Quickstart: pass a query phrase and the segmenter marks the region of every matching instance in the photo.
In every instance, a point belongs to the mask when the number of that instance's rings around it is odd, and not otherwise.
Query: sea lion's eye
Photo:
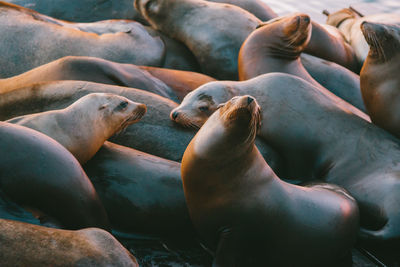
[[[203,112],[206,112],[210,109],[206,106],[201,106],[200,105],[199,110]]]
[[[152,0],[149,0],[145,5],[145,10],[150,11],[151,11],[151,9],[153,5],[153,3],[154,5],[156,1]]]
[[[128,102],[126,101],[124,101],[120,103],[119,106],[122,110],[123,109],[127,107],[128,106]]]
[[[121,111],[125,109],[126,109],[126,108],[128,105],[129,104],[128,101],[123,101],[119,103],[119,105],[114,108],[114,111]]]

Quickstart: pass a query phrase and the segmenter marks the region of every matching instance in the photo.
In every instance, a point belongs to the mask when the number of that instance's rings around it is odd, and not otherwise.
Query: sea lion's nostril
[[[252,103],[254,100],[254,98],[250,97],[248,97],[247,100],[248,105]]]
[[[172,114],[172,118],[175,120],[178,116],[180,114],[176,111],[175,110]]]

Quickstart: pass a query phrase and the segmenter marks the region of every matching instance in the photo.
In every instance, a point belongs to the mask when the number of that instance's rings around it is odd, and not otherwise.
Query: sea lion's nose
[[[173,120],[175,120],[178,116],[179,115],[178,111],[174,111],[171,116],[172,116]]]
[[[254,100],[254,98],[250,97],[248,97],[247,100],[248,105],[250,105]]]

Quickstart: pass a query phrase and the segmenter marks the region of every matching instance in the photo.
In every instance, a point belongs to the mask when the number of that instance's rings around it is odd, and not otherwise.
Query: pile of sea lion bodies
[[[197,240],[212,256],[212,266],[351,266],[353,246],[371,246],[394,252],[400,245],[400,78],[400,16],[387,14],[364,16],[349,8],[328,15],[327,26],[312,21],[308,15],[299,13],[278,17],[265,3],[258,0],[134,0],[135,18],[144,24],[131,20],[108,20],[84,23],[73,23],[43,14],[11,3],[0,2],[0,120],[0,266],[57,266],[61,265],[108,266],[157,266],[156,262],[135,257],[110,234],[137,234],[174,240]],[[42,0],[48,10],[60,5]],[[78,21],[91,21],[88,17],[73,17]],[[205,266],[201,261],[184,265]]]

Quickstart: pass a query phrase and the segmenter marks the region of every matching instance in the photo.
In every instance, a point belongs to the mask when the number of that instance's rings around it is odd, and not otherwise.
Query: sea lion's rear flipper
[[[231,266],[235,266],[235,257],[238,255],[235,255],[235,242],[232,242],[232,229],[225,229],[220,233],[220,237],[217,248],[214,260],[213,261],[212,267]]]

